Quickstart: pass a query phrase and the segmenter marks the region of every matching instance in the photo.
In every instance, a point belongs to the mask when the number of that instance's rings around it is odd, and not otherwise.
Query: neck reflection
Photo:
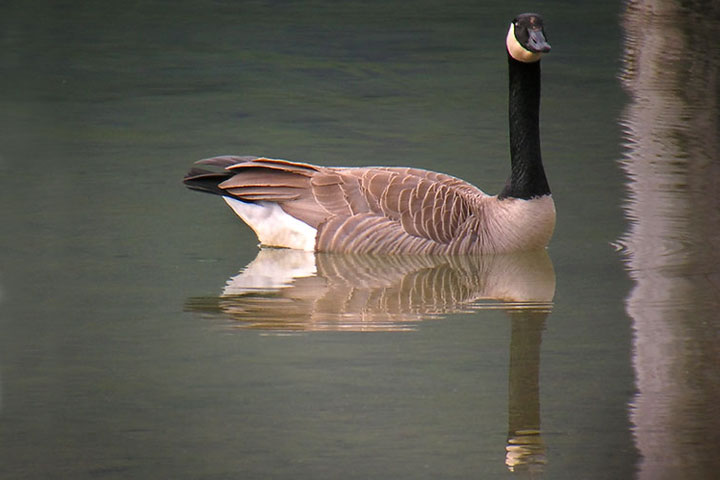
[[[511,333],[508,398],[508,439],[506,449],[506,465],[510,471],[541,472],[546,462],[545,448],[540,429],[540,386],[539,382],[541,341],[546,319],[549,313],[545,311],[528,310],[509,312],[511,323]]]
[[[228,280],[220,297],[188,299],[187,309],[223,319],[232,327],[273,331],[394,331],[413,330],[422,320],[439,319],[451,314],[489,309],[506,311],[511,323],[508,412],[508,433],[505,462],[510,471],[540,472],[545,462],[545,449],[540,430],[540,389],[539,385],[540,349],[545,322],[551,311],[555,288],[555,276],[551,261],[545,250],[511,255],[475,256],[390,256],[323,254],[284,249],[262,249],[256,258],[239,273]]]

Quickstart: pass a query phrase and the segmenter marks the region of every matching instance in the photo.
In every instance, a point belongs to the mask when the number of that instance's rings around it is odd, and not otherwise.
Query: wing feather
[[[342,185],[344,181],[343,177],[339,174],[334,172],[324,172],[314,175],[310,183],[311,193],[317,203],[321,206],[331,215],[349,216],[353,213],[343,191]]]
[[[414,168],[371,167],[361,168],[321,167],[308,164],[268,158],[225,156],[202,160],[196,163],[224,168],[224,173],[215,175],[204,171],[196,171],[195,183],[211,183],[215,178],[222,180],[214,191],[247,202],[276,202],[287,213],[317,229],[316,250],[342,252],[411,253],[434,253],[467,248],[468,236],[468,219],[482,210],[477,208],[478,198],[486,196],[479,189],[455,177]]]

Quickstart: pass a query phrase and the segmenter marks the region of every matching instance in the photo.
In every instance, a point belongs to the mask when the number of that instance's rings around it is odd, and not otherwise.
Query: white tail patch
[[[262,245],[269,246],[290,248],[314,252],[317,230],[309,225],[286,213],[278,204],[271,202],[265,202],[249,203],[225,196],[222,197],[238,216],[253,229]]]
[[[317,274],[315,254],[311,252],[289,249],[265,248],[260,250],[257,257],[238,274],[228,280],[222,294],[225,296],[238,295],[263,291],[269,292],[291,287],[294,281],[299,278],[310,277]]]

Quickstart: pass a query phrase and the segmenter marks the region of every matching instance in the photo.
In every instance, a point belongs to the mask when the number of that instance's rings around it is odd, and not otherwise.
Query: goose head
[[[540,60],[542,54],[549,52],[551,48],[545,36],[542,16],[532,13],[526,13],[517,16],[511,23],[506,39],[507,50],[511,57],[518,61],[526,63],[531,63]]]

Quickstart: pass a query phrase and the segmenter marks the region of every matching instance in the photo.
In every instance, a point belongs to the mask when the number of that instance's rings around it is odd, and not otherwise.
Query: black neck
[[[511,163],[511,173],[504,188],[498,196],[500,199],[510,197],[524,199],[528,199],[550,194],[550,190],[542,164],[539,128],[539,116],[541,81],[540,62],[525,63],[516,60],[508,54],[509,68],[509,124]]]

